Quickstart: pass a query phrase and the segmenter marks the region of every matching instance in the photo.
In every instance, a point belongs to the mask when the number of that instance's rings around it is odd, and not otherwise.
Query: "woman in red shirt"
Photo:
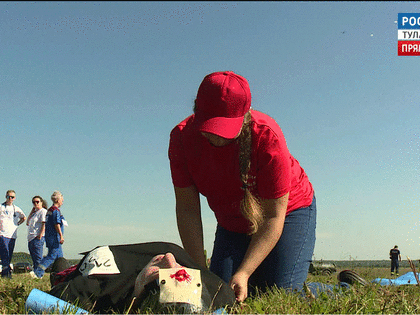
[[[199,87],[193,114],[177,125],[171,132],[169,151],[172,179],[175,188],[177,223],[183,246],[190,256],[200,265],[205,266],[200,200],[199,194],[206,196],[209,206],[214,212],[218,223],[210,268],[216,274],[229,283],[234,290],[238,301],[242,301],[258,287],[263,289],[274,286],[300,290],[306,278],[315,243],[316,207],[313,188],[306,174],[297,161],[289,152],[282,131],[276,122],[266,114],[251,109],[251,93],[246,79],[231,71],[208,74]]]

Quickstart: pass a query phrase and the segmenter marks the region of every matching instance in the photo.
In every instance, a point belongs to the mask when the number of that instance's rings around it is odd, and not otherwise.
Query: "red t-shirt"
[[[239,144],[236,140],[225,146],[215,147],[206,139],[194,125],[194,115],[190,115],[173,129],[170,136],[169,156],[173,183],[175,187],[183,188],[195,185],[200,193],[206,196],[209,206],[214,212],[219,225],[230,231],[241,233],[249,232],[250,223],[242,216],[240,209],[240,202],[244,195],[240,178],[239,163]],[[275,120],[263,113],[252,110],[252,143],[251,166],[248,183],[252,193],[260,198],[269,199],[280,198],[289,192],[287,214],[296,209],[309,206],[312,202],[313,196],[313,189],[306,174],[297,161],[289,152],[283,133]]]

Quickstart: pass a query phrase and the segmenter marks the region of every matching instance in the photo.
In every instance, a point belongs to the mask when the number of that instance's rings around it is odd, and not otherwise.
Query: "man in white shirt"
[[[6,193],[6,201],[0,205],[0,254],[2,266],[1,278],[11,278],[11,271],[10,264],[14,249],[17,236],[17,227],[25,221],[26,217],[22,210],[18,207],[13,204],[16,197],[16,194],[14,190],[8,190]]]

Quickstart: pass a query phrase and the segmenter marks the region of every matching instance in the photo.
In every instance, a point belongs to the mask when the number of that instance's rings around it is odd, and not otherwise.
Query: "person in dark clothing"
[[[399,275],[399,262],[401,261],[401,257],[400,252],[397,245],[396,244],[392,250],[391,248],[389,255],[390,255],[391,263],[391,275],[395,275],[393,274]],[[394,272],[395,269],[395,274]]]
[[[138,244],[101,246],[85,253],[83,257],[78,264],[64,270],[58,266],[68,267],[66,263],[54,264],[51,276],[52,290],[48,293],[70,303],[76,303],[80,307],[90,312],[103,313],[118,313],[137,312],[147,310],[154,312],[172,312],[171,307],[177,306],[176,310],[190,313],[195,312],[206,312],[233,305],[235,301],[234,291],[220,278],[204,267],[199,266],[182,248],[175,244],[163,242],[152,242]],[[169,301],[161,295],[169,286],[171,281],[175,281],[175,286],[184,289],[189,285],[196,287],[190,300],[194,300],[194,294],[198,296],[195,302],[173,300]],[[161,278],[165,272],[170,274],[166,281]]]

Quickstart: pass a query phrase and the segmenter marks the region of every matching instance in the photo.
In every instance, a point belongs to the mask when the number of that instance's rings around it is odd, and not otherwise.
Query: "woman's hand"
[[[236,272],[232,277],[230,281],[230,286],[234,291],[238,302],[244,301],[247,296],[248,279],[254,272],[271,251],[280,238],[283,229],[286,212],[289,193],[284,196],[276,199],[264,199],[261,201],[265,219],[262,225],[257,232],[258,233],[253,234],[251,240],[244,258]]]
[[[234,291],[236,298],[237,302],[242,302],[246,299],[248,290],[248,281],[249,277],[246,273],[236,272],[232,277],[229,284],[230,286]]]

